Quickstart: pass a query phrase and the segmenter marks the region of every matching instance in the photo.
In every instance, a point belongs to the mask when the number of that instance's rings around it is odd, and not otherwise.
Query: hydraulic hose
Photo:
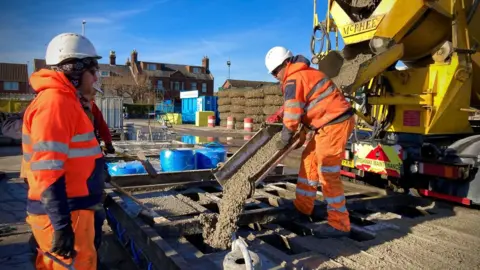
[[[232,250],[233,252],[238,250],[242,253],[244,260],[246,269],[249,270],[253,270],[252,260],[248,250],[247,245],[244,240],[240,238],[238,239],[236,239],[235,234],[232,238],[235,240],[232,243]]]

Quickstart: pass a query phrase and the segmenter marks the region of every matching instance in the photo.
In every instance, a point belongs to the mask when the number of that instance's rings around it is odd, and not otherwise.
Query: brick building
[[[199,90],[199,96],[213,96],[214,78],[209,69],[209,58],[205,56],[203,57],[201,65],[185,65],[143,61],[138,60],[138,53],[135,49],[131,54],[131,64],[133,73],[135,76],[144,75],[151,81],[153,87],[157,93],[161,93],[166,99],[171,99],[178,100],[180,96],[180,91]]]
[[[116,60],[116,54],[114,50],[110,52],[108,64],[99,64],[99,75],[101,79],[102,88],[107,94],[120,86],[137,86],[147,80],[152,92],[158,97],[165,99],[170,99],[179,102],[180,91],[199,90],[199,96],[213,96],[214,78],[209,69],[209,57],[203,57],[201,65],[186,65],[141,61],[139,60],[137,51],[133,50],[129,58],[125,64],[118,64]],[[45,60],[41,59],[34,59],[34,68],[36,71],[45,67]]]
[[[24,94],[31,93],[28,81],[28,68],[27,64],[0,63],[0,93],[13,94]]]

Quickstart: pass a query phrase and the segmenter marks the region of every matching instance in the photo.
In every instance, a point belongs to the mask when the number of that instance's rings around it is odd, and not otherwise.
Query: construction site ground
[[[381,269],[480,269],[480,216],[478,210],[443,202],[415,198],[411,196],[392,196],[379,189],[350,183],[344,184],[348,207],[351,212],[352,236],[339,239],[320,239],[315,236],[315,227],[325,221],[326,214],[321,192],[318,193],[313,221],[295,219],[292,210],[284,208],[280,202],[295,199],[295,177],[284,179],[273,179],[257,189],[254,198],[250,199],[240,219],[239,235],[247,239],[251,249],[261,257],[264,269]],[[111,200],[111,210],[117,222],[122,223],[128,234],[137,240],[136,245],[143,245],[144,252],[153,252],[158,258],[154,265],[174,266],[184,269],[220,269],[226,251],[211,250],[203,242],[200,223],[196,219],[200,213],[218,213],[218,202],[223,197],[216,182],[200,184],[196,183],[168,189],[135,187],[130,189],[136,197],[152,208],[161,222],[148,223],[144,218],[130,216],[133,208],[138,207],[111,189],[107,191]],[[5,171],[6,175],[0,182],[0,262],[3,269],[34,269],[30,261],[32,252],[28,244],[30,233],[25,221],[26,186],[18,177],[22,150],[18,147],[0,147],[0,171]],[[115,228],[104,225],[105,236],[100,255],[101,259],[108,269],[135,269],[135,265],[130,258],[132,254],[123,248],[116,237]],[[301,148],[292,153],[284,162],[289,168],[288,172],[295,172],[298,167]],[[225,135],[206,131],[205,136],[211,135],[223,140]],[[150,233],[149,237],[156,240],[140,242],[146,231]],[[237,143],[231,146],[231,151],[235,151],[243,141],[239,138]],[[194,127],[184,133],[193,134]]]
[[[192,124],[183,124],[179,125],[174,125],[169,129],[180,134],[188,134],[196,136],[215,137],[237,137],[239,138],[245,135],[253,135],[255,132],[248,132],[241,129],[228,129],[225,127],[217,126],[213,127],[199,127]],[[125,124],[129,123],[133,124],[138,127],[148,127],[149,123],[153,128],[159,128],[161,124],[154,120],[138,119],[125,119]]]
[[[295,198],[295,178],[269,182],[257,189],[253,198],[249,199],[239,221],[240,228],[237,233],[248,240],[249,249],[259,254],[264,269],[471,269],[480,269],[480,259],[477,255],[480,248],[480,231],[477,226],[480,219],[477,210],[405,195],[395,195],[387,196],[383,190],[349,183],[345,184],[347,204],[351,214],[352,234],[348,237],[337,239],[320,239],[316,237],[315,227],[325,222],[326,215],[321,193],[317,195],[317,203],[312,220],[295,219],[294,210],[283,207],[279,202]],[[175,267],[182,269],[222,269],[222,260],[228,251],[213,250],[203,242],[202,227],[198,217],[200,213],[218,213],[218,203],[223,196],[217,183],[198,183],[162,190],[158,189],[135,187],[134,196],[155,212],[153,219],[128,214],[138,212],[138,204],[110,189],[109,196],[112,200],[110,207],[116,221],[131,229],[129,237],[142,244],[141,248],[149,258],[162,253],[163,261],[153,263],[157,269]],[[156,241],[148,243],[145,239],[146,235]]]

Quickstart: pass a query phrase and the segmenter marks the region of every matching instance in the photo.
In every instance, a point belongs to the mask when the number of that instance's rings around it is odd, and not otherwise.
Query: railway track
[[[249,200],[240,218],[238,235],[244,237],[249,245],[249,249],[260,256],[263,269],[480,269],[480,233],[478,211],[428,199],[400,194],[387,194],[384,190],[362,185],[345,182],[345,194],[352,224],[352,231],[349,237],[337,239],[320,239],[315,236],[315,227],[326,221],[326,212],[320,187],[317,195],[316,206],[311,220],[299,219],[295,212],[282,206],[284,201],[295,199],[296,175],[269,175]],[[168,182],[143,176],[117,177],[114,181],[152,211],[145,211],[132,199],[115,191],[112,187],[107,188],[107,219],[119,240],[131,254],[140,269],[222,269],[223,259],[228,251],[214,250],[203,243],[202,230],[198,217],[200,213],[217,213],[222,194],[220,185],[208,177],[207,171],[194,174],[179,174]]]

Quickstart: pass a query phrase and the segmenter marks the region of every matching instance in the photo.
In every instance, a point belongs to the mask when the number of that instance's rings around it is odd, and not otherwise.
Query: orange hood
[[[285,83],[288,78],[289,77],[296,73],[300,71],[309,69],[310,67],[310,61],[302,55],[298,55],[294,57],[290,63],[288,63],[286,68],[285,75],[283,79],[283,83]]]
[[[37,94],[45,90],[50,89],[55,89],[58,91],[73,95],[76,98],[76,90],[69,80],[66,77],[63,73],[47,69],[42,69],[37,72],[33,73],[30,78],[30,83],[32,87]]]

